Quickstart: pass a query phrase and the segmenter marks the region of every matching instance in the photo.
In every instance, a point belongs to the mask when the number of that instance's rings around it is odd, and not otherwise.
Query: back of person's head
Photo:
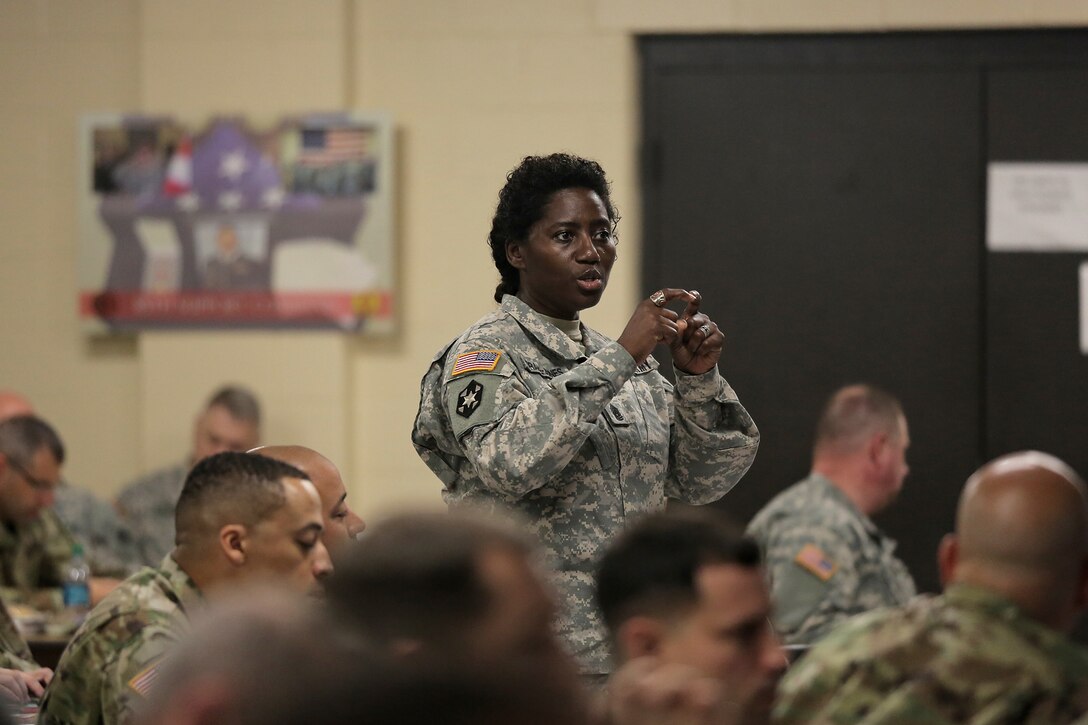
[[[1071,628],[1088,602],[1088,494],[1083,479],[1061,460],[1044,453],[1029,451],[1005,455],[986,464],[971,476],[964,487],[957,510],[956,533],[943,540],[939,557],[942,577],[946,584],[960,583],[986,588],[1009,598],[1037,620],[1062,631]]]
[[[893,437],[899,436],[903,412],[901,405],[897,399],[889,393],[875,386],[867,384],[857,384],[844,387],[835,392],[826,403],[816,426],[814,448],[816,454],[847,455],[860,449],[873,434],[884,433]]]
[[[328,587],[330,604],[365,633],[368,639],[382,646],[400,640],[417,640],[431,644],[444,645],[462,636],[484,619],[492,604],[492,594],[481,572],[481,561],[484,553],[495,548],[528,557],[530,546],[510,528],[475,517],[435,512],[402,514],[386,519],[371,527]]]
[[[0,453],[20,466],[27,468],[30,464],[30,460],[42,449],[47,450],[57,464],[62,464],[65,459],[65,448],[58,434],[47,422],[34,415],[20,415],[0,421]]]
[[[754,570],[759,570],[760,554],[758,544],[735,527],[707,511],[686,510],[649,515],[621,534],[606,551],[597,574],[597,600],[607,627],[614,638],[623,621],[635,615],[668,617],[694,607],[699,597],[697,576],[700,569],[709,565],[726,564]]]
[[[260,404],[255,394],[246,388],[238,385],[228,385],[220,388],[213,393],[206,404],[205,409],[220,407],[224,409],[237,421],[249,423],[256,427],[260,427],[261,417]]]
[[[285,478],[306,479],[305,474],[295,467],[259,454],[224,452],[203,459],[192,468],[186,478],[175,511],[177,544],[191,543],[203,536],[214,535],[226,524],[235,523],[250,526],[268,518],[286,504]]]
[[[508,174],[506,183],[500,192],[489,238],[493,260],[502,278],[495,294],[495,301],[501,301],[503,294],[517,294],[519,285],[518,272],[506,258],[506,243],[526,241],[531,227],[543,217],[544,211],[553,194],[564,189],[585,188],[595,192],[604,205],[614,229],[620,218],[610,196],[610,186],[604,171],[597,162],[565,153],[555,153],[545,156],[527,156]]]
[[[551,630],[555,601],[533,565],[533,547],[511,524],[462,513],[410,513],[389,518],[372,526],[326,585],[331,608],[353,629],[378,648],[420,657],[467,658],[495,663],[523,657],[553,663],[561,669],[568,665]]]

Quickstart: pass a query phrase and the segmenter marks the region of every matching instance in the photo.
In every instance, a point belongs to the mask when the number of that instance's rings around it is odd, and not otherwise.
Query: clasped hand
[[[695,375],[707,372],[717,366],[724,344],[724,335],[710,318],[699,310],[702,299],[699,292],[680,289],[664,288],[639,303],[617,342],[632,355],[638,365],[644,362],[656,345],[663,342],[669,346],[675,367],[683,373]],[[686,300],[686,308],[679,314],[668,308],[667,304],[678,299]]]

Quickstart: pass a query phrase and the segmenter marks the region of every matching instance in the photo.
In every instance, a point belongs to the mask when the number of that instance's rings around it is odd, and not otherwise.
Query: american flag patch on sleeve
[[[830,579],[838,569],[838,565],[828,558],[824,552],[813,544],[809,543],[800,550],[794,559],[796,563],[823,581]]]
[[[466,372],[491,371],[496,367],[503,352],[496,350],[478,350],[461,354],[456,357],[450,376],[455,376]]]
[[[160,662],[158,659],[155,663],[145,669],[128,681],[127,686],[145,698],[151,690],[157,677]]]

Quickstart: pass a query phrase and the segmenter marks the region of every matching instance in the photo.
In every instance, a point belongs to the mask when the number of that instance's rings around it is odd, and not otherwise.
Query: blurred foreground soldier
[[[175,542],[174,511],[187,473],[191,467],[208,456],[225,451],[243,452],[252,449],[259,441],[260,417],[259,403],[253,393],[243,387],[227,386],[216,391],[195,421],[191,454],[186,461],[151,473],[123,487],[116,501],[118,511],[131,529],[144,564],[155,566],[173,547]]]
[[[609,683],[609,716],[612,723],[688,722],[693,723],[767,723],[776,685],[787,663],[770,623],[771,602],[760,565],[758,544],[703,511],[651,515],[622,534],[605,553],[598,576],[597,598],[614,644],[618,668]]]
[[[99,577],[124,577],[140,565],[139,555],[131,532],[121,520],[112,506],[89,491],[62,479],[55,492],[53,510],[60,522],[71,537],[82,545],[92,572]],[[0,391],[0,422],[12,417],[35,414],[32,404],[23,396],[11,391]],[[104,597],[105,590],[96,593]]]
[[[313,484],[321,500],[324,529],[322,535],[322,540],[336,564],[347,553],[349,546],[366,527],[365,522],[352,510],[347,501],[347,491],[338,468],[328,459],[314,450],[300,446],[266,446],[250,451],[290,464],[302,470]]]
[[[905,454],[910,442],[906,419],[896,398],[871,385],[853,385],[838,390],[828,402],[817,425],[811,475],[773,498],[751,521],[748,532],[758,540],[764,552],[775,605],[775,626],[787,644],[810,644],[824,635],[838,622],[854,614],[880,607],[906,603],[917,591],[906,566],[894,555],[896,543],[877,528],[870,517],[888,507],[897,498],[908,470]]]
[[[500,668],[523,659],[576,682],[575,665],[559,644],[550,626],[556,612],[553,597],[535,567],[533,546],[506,525],[458,514],[405,514],[374,525],[327,584],[330,606],[370,645],[391,654],[424,660],[459,661]]]
[[[1068,723],[1088,712],[1088,652],[1065,637],[1088,601],[1088,504],[1084,482],[1064,463],[1046,454],[1027,452],[1002,457],[983,467],[968,480],[959,503],[955,533],[942,540],[938,561],[945,594],[918,598],[904,607],[872,612],[846,622],[801,659],[784,680],[776,716],[783,723],[889,723],[914,722],[1000,723]]]
[[[164,659],[154,691],[136,707],[135,722],[150,725],[199,725],[258,723],[269,723],[294,701],[304,699],[313,711],[299,722],[319,722],[326,702],[314,708],[314,688],[346,661],[338,652],[336,632],[314,612],[314,600],[265,586],[239,587],[195,615],[192,628],[181,643]]]
[[[165,663],[156,689],[135,721],[147,725],[283,725],[364,722],[369,725],[496,724],[582,725],[587,719],[577,692],[555,680],[555,673],[511,661],[502,667],[477,667],[463,661],[456,663],[407,657],[361,648],[311,607],[277,592],[246,590],[225,608],[220,603],[202,619]]]
[[[290,590],[308,593],[317,591],[318,581],[332,570],[326,550],[320,539],[322,530],[320,501],[312,485],[297,468],[259,455],[226,452],[203,459],[188,475],[177,506],[177,546],[156,569],[145,569],[129,578],[90,613],[66,649],[41,706],[41,723],[123,723],[134,703],[152,691],[161,659],[188,628],[189,617],[205,596],[211,598],[242,583],[270,581]]]

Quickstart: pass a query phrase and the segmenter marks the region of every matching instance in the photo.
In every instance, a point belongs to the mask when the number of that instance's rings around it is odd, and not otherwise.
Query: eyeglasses
[[[26,468],[15,460],[9,457],[8,462],[26,481],[31,487],[37,491],[44,492],[53,492],[56,488],[56,484],[52,482],[37,478],[31,475]]]

